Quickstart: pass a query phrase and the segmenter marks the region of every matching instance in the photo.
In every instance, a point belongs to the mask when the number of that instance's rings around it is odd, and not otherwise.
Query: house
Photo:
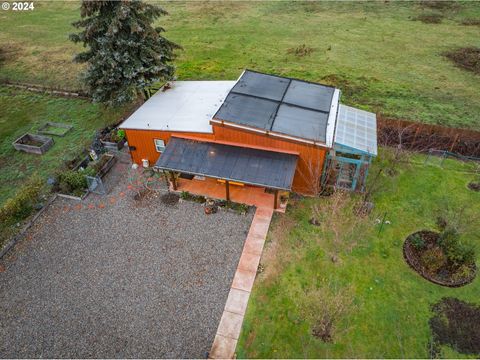
[[[170,87],[159,91],[147,101],[119,127],[125,130],[133,162],[173,173],[181,174],[182,181],[202,181],[212,179],[225,185],[227,198],[233,186],[246,186],[274,192],[276,205],[279,191],[293,191],[306,194],[316,194],[322,186],[332,185],[350,190],[363,190],[371,158],[377,155],[376,122],[375,114],[340,104],[340,90],[333,87],[301,80],[245,70],[237,81],[174,81]]]

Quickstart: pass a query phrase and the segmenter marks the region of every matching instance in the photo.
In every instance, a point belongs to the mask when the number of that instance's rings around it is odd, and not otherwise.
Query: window
[[[165,141],[160,139],[156,139],[154,140],[156,151],[161,153],[162,152],[165,150]]]

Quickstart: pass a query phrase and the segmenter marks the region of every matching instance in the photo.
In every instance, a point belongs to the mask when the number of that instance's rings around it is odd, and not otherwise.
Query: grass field
[[[2,87],[0,88],[0,205],[17,191],[20,185],[34,173],[38,173],[45,179],[63,164],[63,161],[72,159],[92,141],[96,130],[120,120],[124,109],[104,111],[99,105],[93,104],[85,100],[54,97]],[[34,132],[47,121],[71,124],[75,127],[63,137],[53,136],[55,142],[54,146],[43,155],[30,154],[16,151],[11,144],[14,140],[26,132]]]
[[[417,3],[403,2],[336,3],[332,2],[171,2],[161,3],[171,14],[159,22],[166,27],[168,37],[184,47],[177,62],[179,79],[236,79],[244,67],[338,85],[343,91],[343,102],[381,113],[387,116],[447,125],[480,129],[480,77],[455,66],[441,54],[455,47],[480,46],[479,26],[462,26],[463,19],[480,19],[480,2],[463,2],[435,9]],[[7,51],[6,59],[0,69],[0,78],[68,88],[79,88],[78,74],[82,67],[71,62],[74,53],[80,49],[66,39],[73,29],[70,24],[79,17],[78,3],[46,2],[38,1],[33,12],[0,12],[0,47]],[[440,24],[428,24],[414,20],[419,14],[439,14],[444,18]]]
[[[462,228],[464,240],[477,244],[477,264],[480,259],[479,232],[480,194],[467,189],[466,185],[474,178],[472,165],[449,160],[444,168],[434,165],[423,165],[424,156],[414,155],[410,164],[399,165],[397,176],[380,176],[378,191],[373,196],[375,208],[370,217],[359,218],[353,215],[352,207],[356,197],[327,198],[299,200],[290,209],[288,216],[278,216],[271,227],[261,264],[265,265],[265,271],[257,277],[237,350],[240,358],[429,358],[428,345],[431,338],[428,322],[431,316],[430,305],[447,295],[479,305],[480,276],[467,286],[455,289],[438,286],[425,280],[409,268],[402,256],[403,241],[409,234],[422,229],[436,229],[436,217],[448,214],[449,222],[464,208]],[[345,310],[335,321],[333,341],[327,344],[312,336],[310,315],[321,314],[331,307],[329,301],[343,303]],[[321,211],[321,225],[317,227],[308,222],[314,212],[314,205]],[[445,346],[441,349],[444,357],[466,357]],[[375,162],[371,174],[375,174],[378,168],[388,163],[383,150],[380,155],[384,160]],[[384,218],[392,223],[384,225],[382,231],[375,220]]]

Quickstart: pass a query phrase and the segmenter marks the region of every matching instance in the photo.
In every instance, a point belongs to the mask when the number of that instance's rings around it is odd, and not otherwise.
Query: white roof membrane
[[[152,130],[208,133],[212,133],[212,128],[210,124],[210,120],[222,104],[231,88],[235,85],[236,81],[176,81],[171,83],[171,88],[164,91],[160,90],[155,94],[127,119],[120,126],[120,128],[127,129]]]
[[[348,106],[339,103],[339,109],[337,119],[337,123],[335,135],[335,144],[346,146],[375,156],[377,155],[377,129],[376,114]]]

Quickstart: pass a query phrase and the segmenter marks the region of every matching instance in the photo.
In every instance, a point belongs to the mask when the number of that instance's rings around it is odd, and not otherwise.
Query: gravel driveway
[[[58,198],[40,218],[14,250],[0,262],[0,356],[4,358],[30,358],[34,357],[81,358],[101,357],[106,358],[204,358],[212,343],[223,309],[253,214],[252,209],[246,216],[224,211],[207,216],[199,204],[188,202],[166,205],[157,196],[139,203],[133,199],[133,191],[128,188],[128,181],[124,175],[107,196],[90,196],[82,202]],[[116,164],[117,173],[125,170],[124,164]]]

